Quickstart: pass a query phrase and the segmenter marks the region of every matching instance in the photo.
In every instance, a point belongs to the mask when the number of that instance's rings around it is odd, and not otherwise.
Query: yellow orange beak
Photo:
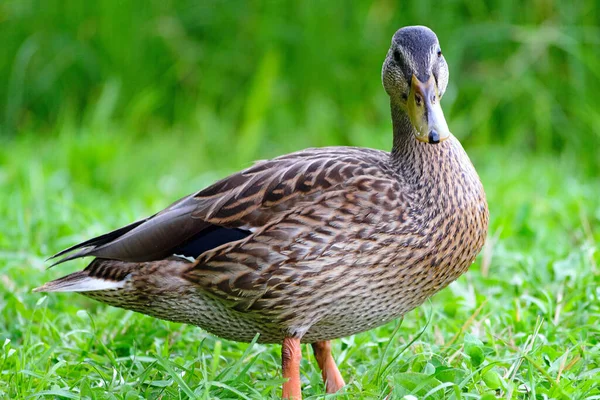
[[[415,75],[412,75],[411,87],[407,103],[409,117],[416,131],[416,138],[420,141],[433,144],[441,142],[449,137],[451,134],[448,127],[441,107],[438,89],[433,75],[431,75],[428,81],[424,83],[419,80]]]

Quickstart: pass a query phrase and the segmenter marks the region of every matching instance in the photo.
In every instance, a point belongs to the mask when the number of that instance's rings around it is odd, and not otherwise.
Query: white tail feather
[[[85,271],[80,271],[56,280],[49,282],[33,290],[36,292],[76,292],[97,291],[123,288],[128,279],[126,278],[120,281],[114,281],[91,277],[83,273]]]

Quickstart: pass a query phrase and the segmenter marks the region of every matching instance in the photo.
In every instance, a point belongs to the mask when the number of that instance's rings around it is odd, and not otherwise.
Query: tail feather
[[[76,292],[99,291],[124,288],[129,276],[126,276],[121,279],[109,279],[91,275],[92,269],[89,267],[84,270],[75,272],[61,278],[52,281],[45,284],[40,287],[33,289],[34,292]]]
[[[87,255],[91,251],[98,247],[106,244],[112,241],[137,227],[147,221],[150,218],[146,218],[99,236],[75,245],[63,250],[48,258],[48,260],[54,260],[62,256],[75,250],[80,250],[75,253],[58,260],[47,268],[50,268],[67,261]]]

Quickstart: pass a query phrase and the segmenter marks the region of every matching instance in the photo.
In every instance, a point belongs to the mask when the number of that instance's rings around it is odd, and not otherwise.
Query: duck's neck
[[[394,138],[390,161],[399,178],[403,183],[411,186],[411,193],[415,204],[429,209],[424,215],[430,216],[434,213],[444,214],[450,219],[459,210],[465,210],[470,213],[474,207],[478,210],[482,210],[486,207],[484,191],[478,176],[467,155],[457,139],[451,135],[447,140],[437,144],[430,144],[421,142],[416,139],[414,129],[407,115],[401,109],[392,107],[392,114]]]
[[[415,130],[408,116],[398,105],[391,103],[391,108],[393,131],[393,143],[392,156],[399,161],[414,151],[414,148],[418,141],[415,138]]]
[[[426,143],[419,142],[416,138],[416,134],[415,129],[406,113],[398,106],[392,103],[391,107],[393,130],[393,147],[391,153],[391,160],[398,172],[410,183],[423,183],[431,179],[438,180],[434,171],[432,171],[431,161],[437,158],[437,154],[430,154],[439,152],[438,145],[430,145]]]
[[[438,144],[430,144],[421,142],[416,139],[416,132],[407,114],[398,106],[392,103],[391,107],[394,138],[391,154],[391,160],[394,166],[406,182],[422,187],[433,184],[442,185],[453,179],[452,175],[459,174],[462,169],[462,159],[468,160],[467,156],[461,157],[464,152],[456,140],[452,138]]]

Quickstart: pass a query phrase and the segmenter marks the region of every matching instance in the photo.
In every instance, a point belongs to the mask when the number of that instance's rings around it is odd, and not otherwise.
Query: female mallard
[[[260,342],[282,344],[283,387],[283,398],[301,398],[299,371],[301,341],[312,345],[329,394],[345,385],[331,355],[329,341],[374,328],[405,314],[464,273],[482,247],[487,233],[488,213],[484,191],[475,169],[457,139],[449,131],[439,102],[448,84],[448,68],[435,34],[427,27],[407,27],[396,31],[382,69],[383,85],[390,98],[394,137],[392,152],[350,147],[310,149],[260,162],[176,202],[159,213],[60,252],[55,257],[77,250],[57,263],[85,256],[96,257],[86,269],[46,284],[37,291],[74,291],[108,304],[173,321],[194,324],[218,336],[235,341],[251,341],[258,332]]]

